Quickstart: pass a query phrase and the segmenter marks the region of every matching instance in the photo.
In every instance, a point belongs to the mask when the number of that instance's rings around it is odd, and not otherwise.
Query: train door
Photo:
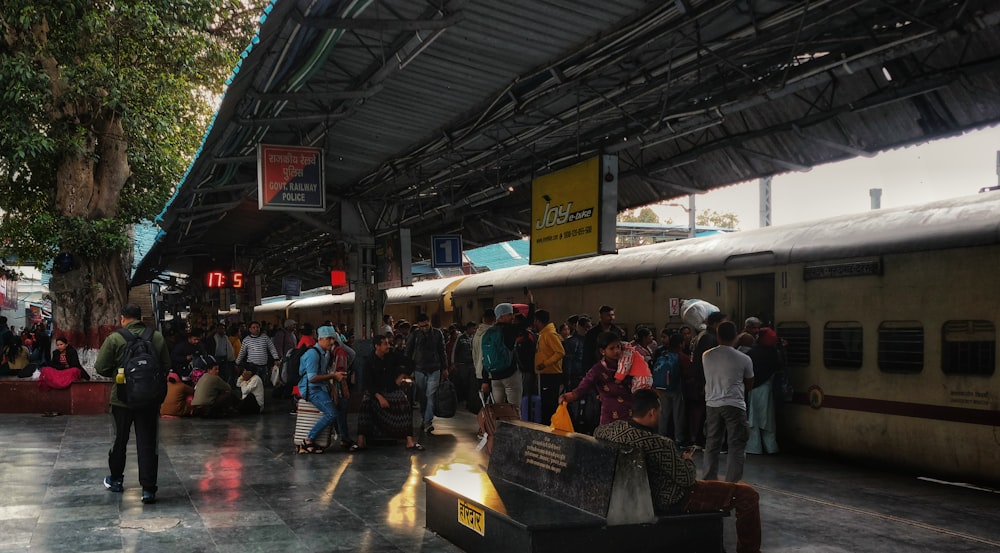
[[[740,330],[746,318],[753,316],[759,318],[767,326],[773,326],[775,322],[775,287],[774,273],[759,275],[750,275],[736,278],[737,282],[737,299],[738,313],[733,314],[732,319]]]

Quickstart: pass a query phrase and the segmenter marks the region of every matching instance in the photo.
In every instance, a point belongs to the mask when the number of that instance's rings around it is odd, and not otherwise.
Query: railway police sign
[[[306,147],[266,145],[261,144],[258,148],[258,187],[259,210],[309,211],[326,211],[323,175],[323,149]]]

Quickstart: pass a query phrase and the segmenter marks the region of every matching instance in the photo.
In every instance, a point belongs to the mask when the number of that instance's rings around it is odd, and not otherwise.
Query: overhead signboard
[[[615,220],[617,212],[618,157],[605,155],[593,158],[553,173],[534,179],[532,183],[531,235],[530,264],[541,264],[615,252]]]
[[[259,210],[307,211],[325,211],[326,207],[323,174],[323,152],[320,148],[268,145],[261,144],[258,148],[258,188]]]
[[[461,267],[463,263],[462,252],[462,239],[460,235],[434,235],[432,238],[432,267],[436,268],[449,267]]]

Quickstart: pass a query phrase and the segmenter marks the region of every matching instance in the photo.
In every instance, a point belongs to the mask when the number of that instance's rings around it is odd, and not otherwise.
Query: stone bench
[[[72,383],[69,388],[54,390],[41,390],[37,381],[17,379],[0,380],[0,413],[38,413],[57,412],[61,414],[100,414],[109,412],[109,401],[112,381],[80,381]]]
[[[642,452],[579,434],[562,432],[536,424],[514,421],[500,423],[487,473],[467,465],[448,465],[426,479],[426,527],[469,552],[535,552],[570,551],[577,553],[627,550],[632,553],[673,551],[715,553],[723,552],[722,525],[725,512],[657,517],[654,513]]]

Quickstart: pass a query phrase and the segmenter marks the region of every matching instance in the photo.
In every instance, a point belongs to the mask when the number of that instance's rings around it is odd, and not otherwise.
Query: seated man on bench
[[[633,393],[632,420],[621,420],[599,427],[594,434],[595,438],[637,447],[643,451],[655,510],[659,515],[706,512],[736,509],[737,553],[760,553],[761,531],[758,493],[747,484],[718,481],[696,481],[696,471],[691,449],[679,454],[673,441],[657,434],[660,411],[659,398],[654,390],[644,389]]]

